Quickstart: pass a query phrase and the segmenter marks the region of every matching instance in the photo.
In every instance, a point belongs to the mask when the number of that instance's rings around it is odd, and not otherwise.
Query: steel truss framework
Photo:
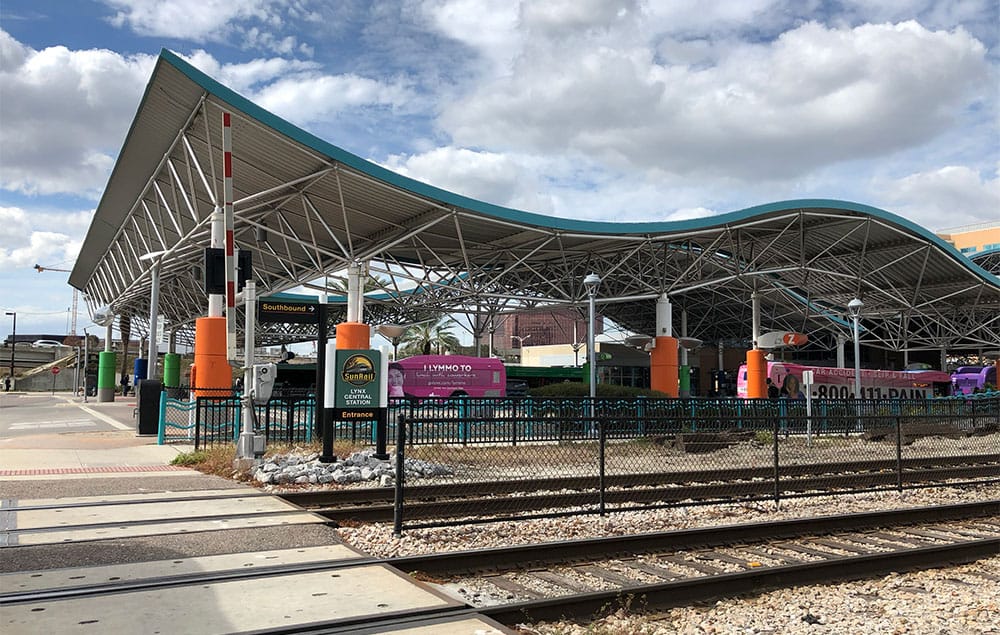
[[[160,305],[168,324],[186,339],[207,305],[202,281],[203,251],[210,243],[210,215],[222,205],[222,112],[232,113],[235,232],[236,248],[253,250],[258,296],[316,284],[354,262],[368,263],[370,274],[380,281],[380,293],[366,305],[366,321],[408,323],[443,313],[465,313],[477,337],[483,335],[491,318],[513,311],[587,307],[582,278],[594,271],[602,277],[598,298],[600,312],[631,331],[653,334],[656,298],[665,292],[673,302],[675,333],[685,310],[689,335],[705,341],[749,342],[752,292],[761,299],[763,328],[807,332],[814,347],[830,350],[851,333],[845,306],[854,296],[864,299],[863,344],[895,351],[937,349],[964,350],[995,346],[1000,340],[1000,280],[926,230],[888,212],[855,203],[826,200],[780,202],[699,220],[665,223],[597,223],[547,217],[490,205],[415,182],[356,157],[285,122],[212,80],[166,50],[159,59],[69,281],[85,294],[90,311],[107,304],[142,330],[147,327],[152,262],[139,256],[162,251]],[[262,344],[308,339],[310,328],[274,327],[258,331]],[[331,324],[344,319],[341,303],[331,306]]]

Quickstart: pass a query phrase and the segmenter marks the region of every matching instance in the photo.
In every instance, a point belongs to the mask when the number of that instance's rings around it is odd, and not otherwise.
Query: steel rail
[[[176,523],[206,521],[220,521],[238,519],[254,519],[274,517],[295,517],[307,515],[318,515],[314,511],[299,509],[289,509],[287,510],[266,510],[268,511],[196,516],[179,516],[167,518],[155,518],[138,520],[112,521],[72,525],[66,525],[20,528],[8,526],[0,530],[0,548],[10,548],[18,546],[18,536],[25,534],[36,534],[97,529],[116,527],[120,528],[162,525]],[[103,536],[92,538],[80,539],[72,542],[86,542],[121,538],[114,536]],[[316,524],[322,524],[321,520]]]
[[[239,490],[243,493],[223,493],[219,495],[179,496],[145,499],[124,499],[119,501],[109,500],[101,500],[66,503],[58,503],[39,505],[17,505],[17,498],[0,499],[0,513],[8,512],[31,511],[92,507],[121,506],[169,502],[179,502],[247,498],[273,497],[275,495],[257,490],[248,492]]]
[[[765,523],[749,523],[602,538],[553,542],[510,547],[473,550],[418,556],[396,557],[390,563],[406,572],[419,572],[433,576],[445,576],[468,572],[499,571],[506,569],[545,565],[551,563],[589,560],[665,550],[690,549],[795,537],[889,526],[899,526],[983,517],[1000,517],[1000,499],[951,505],[814,517]]]
[[[404,572],[443,577],[472,573],[495,572],[565,562],[586,561],[667,550],[687,550],[739,543],[748,544],[844,531],[912,525],[1000,516],[1000,499],[959,504],[795,519],[766,523],[751,523],[579,540],[551,542],[389,558],[365,557],[307,563],[268,565],[253,568],[173,575],[134,580],[108,581],[92,584],[21,592],[0,590],[0,604],[35,602],[57,599],[252,578],[260,578],[369,565],[390,565]]]
[[[662,609],[724,596],[761,592],[775,588],[857,579],[914,569],[965,563],[996,555],[1000,550],[1000,537],[882,553],[843,557],[820,561],[764,568],[695,578],[657,584],[638,585],[607,591],[601,591],[478,609],[480,613],[505,624],[563,619],[569,616],[576,620],[598,617],[630,605],[634,599],[645,609]]]
[[[517,512],[540,512],[544,510],[591,505],[600,503],[600,493],[594,490],[597,482],[594,478],[590,490],[567,494],[544,494],[474,498],[462,497],[450,500],[408,502],[404,506],[404,517],[408,519],[450,518],[474,515],[480,517]],[[687,500],[733,502],[773,497],[775,488],[773,479],[684,486],[610,490],[604,493],[604,503],[612,505],[635,503],[656,503],[669,504]],[[825,491],[829,493],[841,493],[849,487],[865,486],[867,492],[878,486],[893,490],[899,485],[899,475],[893,472],[858,474],[780,480],[780,493],[795,496],[806,492]],[[1000,477],[1000,467],[989,465],[968,467],[928,469],[918,472],[903,472],[902,484],[909,485],[965,478]],[[331,521],[385,522],[394,519],[394,506],[389,504],[332,508],[312,507],[314,512]]]
[[[412,500],[448,497],[457,498],[489,492],[494,494],[567,489],[588,489],[596,486],[597,474],[592,476],[533,479],[510,479],[502,481],[484,481],[456,484],[405,486],[406,497]],[[774,479],[774,467],[761,467],[630,474],[605,476],[606,482],[609,487],[632,487],[654,485],[766,479]],[[281,497],[287,501],[304,507],[382,502],[393,502],[394,488],[343,488],[345,489],[281,493]],[[895,459],[781,466],[778,475],[784,477],[843,473],[848,472],[878,472],[899,469]],[[1000,467],[1000,454],[985,455],[907,458],[900,462],[904,470],[943,466],[992,464]]]

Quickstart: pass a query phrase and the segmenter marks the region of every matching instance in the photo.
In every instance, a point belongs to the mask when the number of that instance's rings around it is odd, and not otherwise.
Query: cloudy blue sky
[[[557,216],[615,221],[666,220],[708,216],[777,200],[810,197],[844,199],[881,207],[936,231],[1000,218],[1000,57],[1000,18],[997,0],[735,0],[731,2],[562,0],[517,3],[511,0],[278,1],[260,0],[5,0],[0,5],[0,306],[18,314],[18,332],[66,333],[72,294],[63,272],[35,273],[34,264],[70,270],[161,47],[171,49],[223,84],[335,145],[424,182],[492,203]],[[10,334],[11,318],[1,315],[0,336]],[[81,310],[79,328],[90,323]]]

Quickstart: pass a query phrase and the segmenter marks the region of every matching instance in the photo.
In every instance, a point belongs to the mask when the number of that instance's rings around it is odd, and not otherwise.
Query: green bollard
[[[180,384],[180,355],[175,353],[168,353],[164,355],[164,386],[168,388],[177,388]]]
[[[103,351],[99,353],[98,364],[97,391],[97,396],[98,402],[113,402],[116,388],[116,353],[112,351]]]

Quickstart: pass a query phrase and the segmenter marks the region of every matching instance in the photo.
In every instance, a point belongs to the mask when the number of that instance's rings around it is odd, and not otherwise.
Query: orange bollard
[[[194,363],[192,367],[192,384],[196,396],[215,396],[228,395],[232,389],[232,369],[227,358],[227,325],[225,317],[203,317],[196,320],[194,355]]]
[[[371,336],[370,325],[364,323],[352,322],[343,322],[336,325],[336,349],[341,350],[367,350],[371,348]]]
[[[655,346],[650,352],[650,389],[660,391],[675,399],[679,394],[678,357],[678,339],[667,336],[657,336],[655,340]]]
[[[767,398],[766,380],[767,370],[767,364],[764,351],[759,349],[752,349],[747,352],[747,383],[746,385],[748,398]]]

